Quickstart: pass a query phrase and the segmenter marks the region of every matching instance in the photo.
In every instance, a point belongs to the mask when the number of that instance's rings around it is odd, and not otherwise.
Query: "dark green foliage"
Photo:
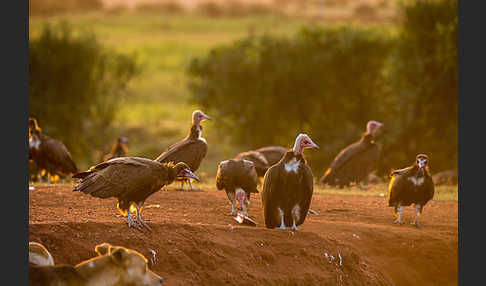
[[[90,33],[74,33],[68,24],[63,23],[55,26],[45,26],[40,36],[30,39],[29,44],[30,54],[29,79],[30,115],[35,116],[43,131],[48,135],[63,142],[70,151],[76,163],[83,163],[88,164],[97,163],[98,158],[93,158],[93,150],[102,149],[112,144],[111,124],[116,111],[117,103],[125,93],[127,84],[137,71],[135,61],[131,56],[116,54],[100,45],[95,36]]]
[[[385,79],[382,71],[388,54],[394,45],[392,39],[376,30],[353,27],[338,27],[323,29],[303,29],[293,38],[280,38],[268,36],[258,37],[248,37],[230,46],[214,49],[206,58],[193,60],[189,68],[189,73],[192,78],[190,86],[195,101],[219,119],[216,123],[221,127],[221,135],[230,134],[237,143],[255,147],[274,144],[290,146],[299,132],[306,132],[323,148],[318,152],[308,152],[317,170],[323,169],[337,152],[351,142],[358,139],[365,128],[366,121],[372,119],[383,121],[383,117],[386,112],[382,89]]]
[[[458,128],[458,37],[458,9],[457,0],[443,0],[441,1],[419,1],[414,5],[404,7],[404,21],[397,47],[391,61],[393,69],[391,88],[396,95],[397,100],[392,106],[396,115],[392,123],[395,130],[394,134],[395,140],[386,146],[387,160],[398,162],[413,161],[413,157],[419,153],[425,153],[429,155],[433,172],[457,168]],[[398,148],[402,152],[395,152]]]
[[[386,174],[390,169],[408,166],[418,153],[426,153],[430,156],[433,170],[456,168],[457,161],[457,1],[427,1],[404,7],[405,17],[397,37],[391,37],[385,28],[368,29],[351,26],[315,29],[310,28],[302,29],[294,38],[282,38],[273,36],[247,37],[231,45],[215,48],[206,57],[193,59],[188,69],[193,100],[216,118],[222,136],[229,135],[235,143],[251,148],[276,144],[290,146],[298,133],[307,132],[321,147],[319,152],[307,152],[316,176],[320,177],[333,158],[342,148],[359,139],[368,120],[374,119],[385,123],[384,152],[379,167],[379,174]]]

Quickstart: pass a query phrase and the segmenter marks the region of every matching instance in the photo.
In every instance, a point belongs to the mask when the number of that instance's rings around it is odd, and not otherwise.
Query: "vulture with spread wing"
[[[74,188],[73,191],[79,191],[100,198],[109,198],[113,197],[117,198],[117,208],[123,216],[128,216],[128,227],[134,226],[139,229],[143,226],[150,230],[147,224],[142,220],[141,213],[141,209],[145,201],[149,196],[158,191],[165,185],[172,183],[177,178],[187,178],[198,179],[184,162],[175,163],[162,163],[149,159],[137,157],[118,157],[92,167],[87,171],[76,174],[72,177],[81,179]],[[135,207],[137,214],[137,225],[132,219],[130,212]]]

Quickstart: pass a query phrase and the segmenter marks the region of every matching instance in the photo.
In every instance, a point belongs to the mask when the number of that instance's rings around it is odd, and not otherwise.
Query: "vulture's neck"
[[[371,144],[374,143],[373,136],[372,137],[371,133],[365,132],[362,136],[360,141],[362,142]]]
[[[191,126],[189,135],[189,139],[194,140],[201,139],[202,130],[202,126],[198,125],[200,124],[194,124],[194,122]]]

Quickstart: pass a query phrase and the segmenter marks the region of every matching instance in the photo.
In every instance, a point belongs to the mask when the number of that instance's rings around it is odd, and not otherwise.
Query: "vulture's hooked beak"
[[[200,181],[199,179],[190,169],[186,168],[182,170],[181,170],[177,176],[179,178],[191,178],[199,182]]]

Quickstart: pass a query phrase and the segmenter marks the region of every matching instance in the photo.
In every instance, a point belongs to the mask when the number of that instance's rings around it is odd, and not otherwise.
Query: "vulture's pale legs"
[[[151,229],[146,222],[142,220],[141,212],[141,208],[143,204],[143,203],[141,204],[136,204],[137,217],[137,221],[139,224],[140,225],[146,227],[150,232],[151,230]]]
[[[421,226],[419,223],[419,219],[421,206],[419,204],[415,204],[414,206],[415,214],[415,219],[413,223],[412,224],[414,225],[418,228],[422,227]]]
[[[402,215],[403,207],[404,206],[398,205],[397,209],[398,217],[394,222],[395,223],[403,224]]]
[[[129,210],[128,209],[127,216],[128,222],[127,222],[129,227],[136,227],[134,228],[140,229],[140,227],[132,220],[132,216]]]
[[[287,229],[286,225],[285,227],[284,218],[284,213],[279,207],[278,211],[279,209],[279,213],[281,218],[281,223],[280,227],[276,228],[279,229]]]

